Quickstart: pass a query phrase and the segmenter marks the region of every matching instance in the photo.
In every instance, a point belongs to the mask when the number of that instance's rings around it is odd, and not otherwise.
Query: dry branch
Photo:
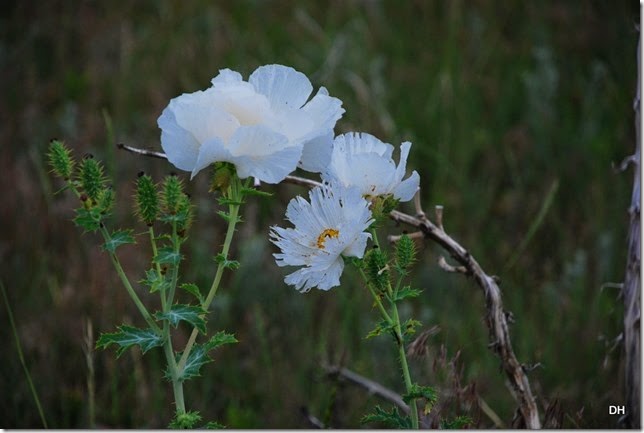
[[[627,412],[622,422],[626,427],[639,429],[641,425],[640,399],[641,389],[641,351],[640,318],[641,313],[640,284],[640,269],[641,265],[640,248],[641,229],[640,222],[641,172],[641,122],[640,101],[641,83],[640,54],[640,45],[638,41],[638,68],[637,87],[634,104],[636,142],[635,154],[626,159],[634,166],[634,178],[631,204],[629,209],[630,221],[630,226],[628,238],[628,253],[623,293],[625,311],[624,324],[625,368],[626,398]],[[629,163],[622,163],[623,170]]]

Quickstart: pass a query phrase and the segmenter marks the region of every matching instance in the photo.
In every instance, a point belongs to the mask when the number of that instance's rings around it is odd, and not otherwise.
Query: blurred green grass
[[[603,283],[623,280],[631,173],[616,173],[610,166],[632,152],[634,144],[632,105],[636,77],[637,4],[590,1],[568,2],[278,1],[107,1],[4,2],[0,8],[0,119],[0,181],[6,204],[0,208],[0,276],[7,288],[27,360],[51,428],[89,427],[84,347],[85,321],[90,317],[95,335],[138,317],[94,237],[80,234],[71,222],[73,201],[65,194],[52,195],[61,186],[49,178],[43,155],[50,137],[62,138],[79,154],[89,151],[106,162],[121,198],[117,221],[125,226],[133,222],[127,204],[135,175],[141,168],[159,178],[174,169],[166,163],[115,151],[114,141],[159,150],[156,119],[171,97],[205,88],[220,68],[232,68],[246,76],[261,64],[278,63],[293,66],[343,100],[346,113],[335,132],[366,131],[396,145],[405,139],[414,142],[409,166],[420,171],[424,206],[445,205],[445,229],[474,254],[489,273],[501,276],[505,303],[516,319],[511,331],[518,360],[543,366],[529,374],[541,408],[555,397],[562,401],[566,427],[613,428],[618,422],[606,410],[608,404],[623,404],[622,351],[612,343],[621,330],[622,310],[617,289],[601,289]],[[243,270],[227,277],[210,326],[235,332],[241,344],[222,350],[200,380],[186,386],[188,405],[231,427],[308,427],[301,407],[339,427],[357,427],[359,418],[379,400],[360,390],[325,379],[319,362],[339,362],[400,392],[400,381],[389,342],[363,340],[376,316],[357,280],[347,273],[342,289],[300,295],[284,285],[267,240],[268,224],[281,223],[288,198],[303,190],[292,185],[274,188],[278,201],[255,200],[247,208],[235,252]],[[442,344],[450,358],[459,352],[462,383],[475,383],[477,392],[507,424],[515,408],[496,359],[487,346],[482,295],[472,281],[442,272],[435,263],[442,251],[428,244],[414,276],[425,296],[409,310],[427,326],[440,325],[442,331],[431,339],[431,356],[412,362],[418,381],[451,389],[431,367]],[[163,360],[156,354],[128,353],[116,362],[111,351],[94,353],[98,427],[164,427],[170,418],[169,386],[158,376]],[[198,219],[190,246],[186,280],[208,285],[213,273],[211,258],[223,232],[204,176],[189,184],[198,203]],[[2,309],[0,335],[5,344],[0,389],[8,390],[0,401],[0,415],[7,427],[39,427],[39,419],[22,372]],[[559,185],[541,224],[519,257],[518,250],[555,182]],[[124,261],[130,273],[145,269],[146,251],[124,247]],[[474,409],[471,414],[481,428],[494,424]],[[106,117],[112,121],[113,139],[106,130]]]

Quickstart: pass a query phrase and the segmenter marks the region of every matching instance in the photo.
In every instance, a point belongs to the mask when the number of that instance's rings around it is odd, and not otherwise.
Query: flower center
[[[335,229],[326,229],[318,236],[317,241],[317,247],[321,249],[324,249],[324,244],[328,238],[337,238],[339,235],[339,231]]]

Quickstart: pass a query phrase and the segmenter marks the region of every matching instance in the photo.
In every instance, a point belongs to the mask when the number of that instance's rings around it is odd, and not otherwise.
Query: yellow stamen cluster
[[[328,238],[337,238],[339,235],[339,231],[335,229],[326,229],[318,236],[317,241],[317,247],[320,249],[324,249],[324,244]]]

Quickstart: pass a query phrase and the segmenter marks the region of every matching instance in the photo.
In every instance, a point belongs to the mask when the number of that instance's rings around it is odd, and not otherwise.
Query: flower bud
[[[163,184],[161,194],[161,202],[164,212],[171,215],[175,215],[178,211],[182,195],[184,195],[183,190],[183,183],[177,176],[171,175],[165,178]]]
[[[386,254],[380,248],[373,248],[365,255],[366,268],[366,272],[370,283],[381,293],[386,293],[390,286],[389,271]]]
[[[92,203],[96,203],[100,193],[104,188],[105,179],[102,165],[96,160],[92,158],[86,158],[81,161],[78,171],[78,178],[85,193],[92,201]]]
[[[150,176],[144,174],[139,176],[137,180],[136,203],[136,213],[140,220],[148,226],[152,226],[157,218],[159,210],[159,199],[157,193],[156,186]]]
[[[396,265],[399,271],[403,271],[413,263],[415,259],[416,249],[415,243],[410,237],[405,234],[403,234],[398,241],[396,245],[395,256],[396,254]]]
[[[51,141],[48,155],[49,159],[49,163],[54,173],[63,179],[68,180],[71,178],[75,161],[71,155],[71,151],[67,148],[63,142],[54,139]]]

